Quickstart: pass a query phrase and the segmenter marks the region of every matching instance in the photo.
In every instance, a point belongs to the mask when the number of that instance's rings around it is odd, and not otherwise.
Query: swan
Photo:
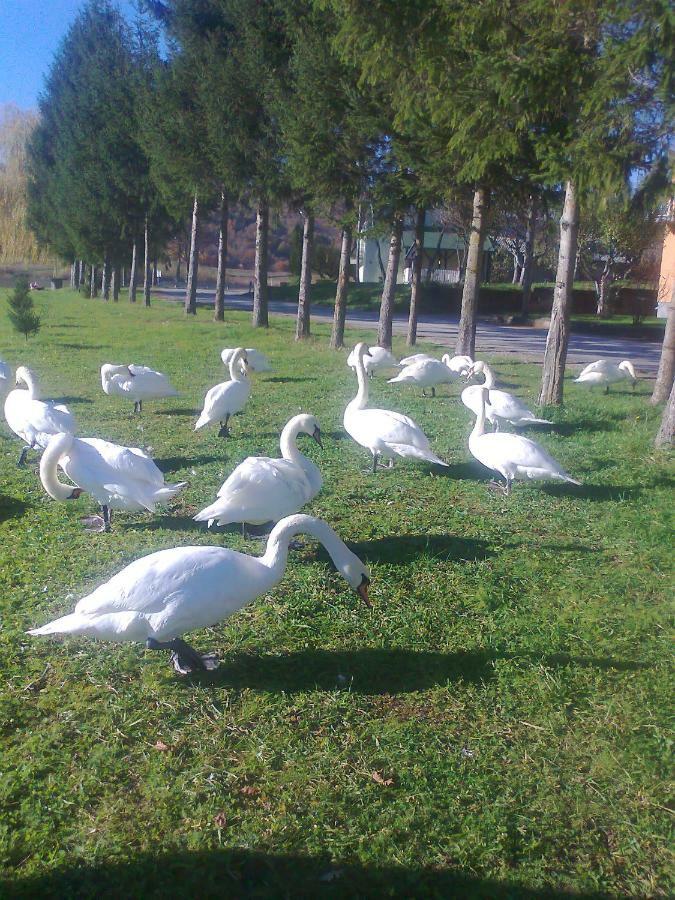
[[[12,375],[10,366],[1,359],[0,360],[0,398],[4,397],[10,388]]]
[[[373,456],[373,473],[377,468],[378,456],[388,457],[391,466],[396,455],[406,458],[412,458],[445,466],[448,465],[431,451],[429,441],[425,434],[413,420],[399,413],[387,410],[366,408],[368,400],[368,385],[364,362],[364,358],[369,351],[365,343],[359,343],[354,349],[359,389],[356,396],[346,407],[343,419],[344,428],[354,441],[369,450]]]
[[[596,385],[605,385],[605,393],[609,393],[609,385],[627,378],[631,380],[633,390],[636,386],[637,376],[633,365],[628,359],[618,363],[605,359],[600,359],[586,366],[575,380],[574,382],[588,384],[590,388]]]
[[[418,353],[402,358],[398,364],[399,368],[404,368],[408,365],[425,360],[435,360],[435,357],[429,354],[423,353]]]
[[[53,499],[60,501],[75,499],[83,492],[91,494],[101,507],[102,515],[86,519],[92,531],[110,531],[111,509],[142,510],[154,511],[156,504],[166,502],[176,495],[187,483],[166,484],[162,473],[151,458],[141,449],[125,447],[96,438],[75,438],[72,434],[62,433],[51,437],[40,462],[40,477],[44,488]],[[59,482],[57,469],[58,464],[77,487]]]
[[[259,351],[252,348],[246,348],[246,356],[250,370],[257,372],[270,371],[274,371],[266,356]],[[224,364],[229,366],[232,355],[236,352],[236,348],[225,348],[221,353],[221,359]]]
[[[194,521],[207,521],[209,528],[214,520],[219,526],[237,522],[259,525],[271,521],[275,522],[286,516],[296,512],[320,492],[322,485],[322,477],[318,467],[298,450],[296,440],[299,432],[311,435],[321,447],[320,425],[314,416],[302,414],[294,417],[285,425],[280,437],[281,459],[265,457],[248,457],[231,473],[218,492],[218,499],[195,515]]]
[[[224,620],[258,597],[272,590],[285,574],[290,538],[299,533],[310,534],[324,545],[338,570],[367,606],[371,606],[368,596],[370,572],[361,560],[349,550],[331,527],[322,520],[305,515],[294,515],[282,519],[270,533],[263,557],[254,557],[226,548],[211,546],[188,546],[162,550],[137,559],[77,603],[73,612],[27,633],[34,635],[71,634],[118,642],[144,642],[149,649],[167,649],[172,651],[171,661],[179,674],[214,668],[219,664],[213,655],[202,656],[180,638],[186,632],[212,626]]]
[[[393,378],[389,379],[388,383],[411,383],[422,387],[423,397],[427,387],[431,387],[432,397],[435,397],[435,387],[440,384],[449,383],[457,379],[459,375],[448,367],[445,362],[434,359],[427,359],[409,364],[397,375]],[[446,355],[443,359],[450,358]]]
[[[376,371],[380,369],[389,369],[398,367],[398,363],[390,351],[385,348],[378,346],[368,347],[370,355],[365,358],[365,366],[366,372],[369,376],[373,377]],[[356,370],[355,352],[353,349],[347,359],[347,365]]]
[[[480,406],[474,427],[469,438],[469,449],[473,456],[486,467],[501,475],[506,480],[503,487],[496,482],[492,485],[502,488],[505,494],[510,495],[513,480],[542,479],[560,480],[577,485],[581,483],[567,474],[553,458],[537,443],[520,435],[505,433],[485,433],[486,406],[489,392],[484,386],[480,386]]]
[[[472,357],[465,355],[459,355],[451,358],[448,354],[444,354],[441,361],[452,371],[459,375],[465,375],[473,363]],[[403,368],[414,363],[431,360],[436,362],[436,358],[431,355],[423,353],[419,353],[404,358],[398,363],[399,367]]]
[[[246,403],[250,394],[251,383],[248,377],[247,351],[238,347],[230,358],[229,365],[231,380],[217,384],[206,393],[203,409],[194,427],[195,431],[209,424],[219,421],[221,426],[217,435],[226,438],[229,434],[228,422],[230,417],[240,411]]]
[[[12,390],[5,399],[4,410],[7,423],[12,431],[25,441],[26,445],[22,451],[17,464],[24,465],[28,451],[36,446],[44,449],[52,435],[62,432],[74,433],[77,425],[72,414],[65,405],[38,399],[38,389],[35,375],[27,367],[21,366],[16,371],[16,384],[26,384],[27,390]]]
[[[134,401],[134,412],[141,413],[143,400],[156,399],[178,396],[178,392],[174,389],[166,375],[144,366],[135,364],[123,365],[103,364],[101,368],[101,379],[103,391],[108,395],[124,396]]]
[[[498,430],[502,421],[507,422],[514,426],[525,426],[535,424],[554,424],[547,420],[538,418],[514,395],[504,391],[494,389],[495,379],[491,368],[482,361],[478,359],[467,372],[467,377],[482,373],[485,378],[484,385],[472,385],[463,390],[461,396],[462,403],[476,415],[480,413],[482,387],[488,388],[488,407],[486,411],[486,419]]]

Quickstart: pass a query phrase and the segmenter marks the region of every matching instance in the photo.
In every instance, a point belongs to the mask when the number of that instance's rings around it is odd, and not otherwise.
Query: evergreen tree
[[[26,342],[30,334],[37,334],[41,324],[40,316],[36,313],[28,282],[24,280],[18,280],[12,293],[8,298],[8,316],[11,324],[14,329],[25,336]]]

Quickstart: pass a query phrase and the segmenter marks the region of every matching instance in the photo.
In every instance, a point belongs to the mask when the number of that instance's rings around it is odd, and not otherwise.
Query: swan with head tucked
[[[366,372],[370,377],[374,376],[375,372],[381,369],[390,369],[398,367],[398,363],[393,355],[388,349],[378,346],[373,346],[368,348],[369,354],[364,361]],[[347,365],[354,370],[356,369],[355,352],[353,349],[347,359]]]
[[[510,495],[513,480],[559,480],[578,485],[581,483],[569,476],[555,460],[537,443],[520,435],[505,433],[485,433],[486,405],[488,401],[488,389],[480,385],[480,406],[475,425],[469,438],[469,449],[473,456],[486,467],[499,474],[505,479],[505,485],[493,484],[503,489],[505,494]]]
[[[35,447],[45,448],[52,435],[62,432],[74,433],[77,429],[74,417],[65,405],[39,399],[39,394],[35,375],[26,367],[21,366],[16,371],[16,384],[26,384],[26,390],[12,390],[5,399],[4,410],[7,423],[13,432],[25,441],[25,445],[18,460],[19,466],[24,464],[27,452]]]
[[[115,396],[122,396],[134,401],[134,412],[141,412],[143,400],[159,399],[178,396],[178,392],[171,384],[168,377],[164,374],[144,366],[134,364],[122,365],[105,364],[101,366],[101,379],[103,391],[108,395]]]
[[[369,570],[324,521],[305,515],[294,515],[283,519],[271,530],[263,557],[254,557],[225,548],[212,546],[189,546],[162,550],[136,560],[76,604],[74,612],[28,632],[34,635],[70,634],[117,642],[144,642],[149,649],[167,649],[172,651],[172,662],[177,672],[185,674],[196,669],[216,668],[217,662],[212,655],[203,657],[180,638],[186,632],[212,626],[224,620],[260,596],[272,590],[285,574],[290,538],[301,533],[311,535],[324,545],[337,569],[368,607]]]
[[[303,432],[311,436],[322,447],[318,420],[312,415],[301,414],[294,417],[286,424],[280,436],[281,459],[262,457],[247,457],[229,476],[218,491],[218,499],[195,515],[194,521],[207,521],[209,528],[214,521],[220,526],[235,522],[257,525],[278,521],[282,518],[298,511],[318,494],[322,486],[322,476],[317,466],[299,451],[296,440],[299,433]]]
[[[478,359],[467,372],[467,377],[471,377],[475,374],[483,374],[485,379],[483,385],[472,385],[463,390],[461,396],[462,403],[478,417],[481,404],[481,394],[484,387],[488,389],[488,405],[486,411],[486,419],[499,431],[500,423],[505,422],[517,427],[538,424],[552,425],[550,421],[535,416],[515,395],[494,388],[495,380],[493,370],[484,362]]]
[[[230,381],[220,383],[209,389],[205,396],[203,409],[194,427],[195,431],[205,426],[216,422],[220,422],[219,436],[226,438],[229,434],[228,422],[231,416],[242,410],[248,399],[251,389],[251,383],[248,377],[248,364],[245,348],[237,348],[229,360]]]
[[[619,363],[606,359],[600,359],[586,366],[575,380],[576,383],[586,384],[590,387],[601,385],[605,385],[605,393],[609,393],[609,385],[625,379],[629,379],[634,390],[637,382],[637,376],[632,363],[627,359]]]
[[[101,507],[102,515],[86,519],[91,531],[110,531],[111,508],[135,511],[143,509],[154,512],[156,504],[169,502],[187,483],[166,484],[162,473],[151,458],[141,449],[125,447],[96,438],[76,438],[70,434],[63,433],[52,436],[43,454],[40,465],[40,478],[47,493],[57,501],[76,499],[83,492],[91,494]],[[57,469],[59,465],[77,487],[59,482]]]
[[[366,343],[359,343],[354,349],[359,389],[356,396],[347,406],[344,413],[343,422],[346,431],[356,442],[371,452],[373,457],[373,472],[377,470],[378,457],[383,456],[389,459],[392,465],[395,456],[415,459],[444,466],[448,465],[431,451],[429,441],[425,434],[413,420],[399,413],[387,410],[367,408],[368,398],[368,383],[364,363],[368,350]]]
[[[267,357],[261,352],[253,348],[246,348],[246,357],[248,364],[250,370],[255,372],[274,371]],[[229,366],[230,361],[237,348],[225,348],[221,353],[221,359],[224,365]]]
[[[450,357],[449,354],[444,354],[441,360],[449,369],[459,375],[465,375],[473,363],[472,357],[465,355],[461,355]],[[431,355],[423,353],[419,353],[404,358],[398,363],[399,367],[404,368],[411,364],[427,360],[431,360],[435,361],[435,357]]]
[[[399,374],[393,378],[389,379],[388,383],[408,383],[421,386],[423,396],[427,387],[431,387],[432,397],[435,396],[435,389],[438,385],[455,381],[459,378],[458,373],[449,368],[445,361],[450,359],[447,353],[441,362],[435,359],[423,359],[405,366]]]

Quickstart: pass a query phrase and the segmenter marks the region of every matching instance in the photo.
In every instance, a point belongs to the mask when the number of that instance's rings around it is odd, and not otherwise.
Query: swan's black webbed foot
[[[27,454],[31,448],[30,446],[25,446],[22,450],[19,458],[17,462],[17,466],[24,466],[25,464]]]
[[[230,431],[227,425],[221,423],[221,426],[218,432],[218,437],[226,438],[230,436]]]
[[[197,671],[212,671],[218,667],[219,662],[215,654],[200,654],[186,642],[178,638],[171,641],[161,642],[149,637],[146,641],[146,648],[154,650],[168,649],[172,651],[170,661],[175,671],[181,675],[187,675]]]

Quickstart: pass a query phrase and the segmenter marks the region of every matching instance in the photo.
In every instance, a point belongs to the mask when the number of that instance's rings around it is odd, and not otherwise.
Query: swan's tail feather
[[[403,383],[411,379],[402,377],[402,373],[390,379],[389,378],[387,383]]]
[[[425,450],[406,444],[400,444],[388,442],[387,446],[395,453],[402,457],[413,458],[446,467],[449,465],[429,450]]]
[[[560,476],[563,480],[574,485],[581,486],[583,483],[573,478],[566,473],[562,473]]]
[[[179,483],[165,484],[164,486],[154,491],[153,498],[154,502],[159,503],[167,502],[179,493],[189,482],[181,482]]]
[[[202,412],[199,417],[194,427],[195,431],[203,427],[209,423],[208,415],[204,412]]]
[[[30,629],[27,633],[36,636],[45,636],[61,634],[68,634],[84,636],[106,640],[139,641],[145,640],[152,631],[146,619],[136,611],[123,611],[92,614],[80,613],[76,612],[66,615],[35,629]]]
[[[207,521],[209,528],[211,523],[215,521],[220,525],[230,524],[231,522],[238,521],[236,518],[232,518],[227,508],[222,505],[222,502],[217,501],[198,512],[193,518],[194,521],[200,522]]]
[[[70,634],[85,633],[90,623],[90,617],[76,613],[72,613],[64,616],[52,621],[41,627],[28,630],[28,634],[41,636],[55,634]]]
[[[524,417],[517,421],[519,425],[539,424],[546,425],[551,425],[555,424],[552,421],[532,416],[530,417]]]

